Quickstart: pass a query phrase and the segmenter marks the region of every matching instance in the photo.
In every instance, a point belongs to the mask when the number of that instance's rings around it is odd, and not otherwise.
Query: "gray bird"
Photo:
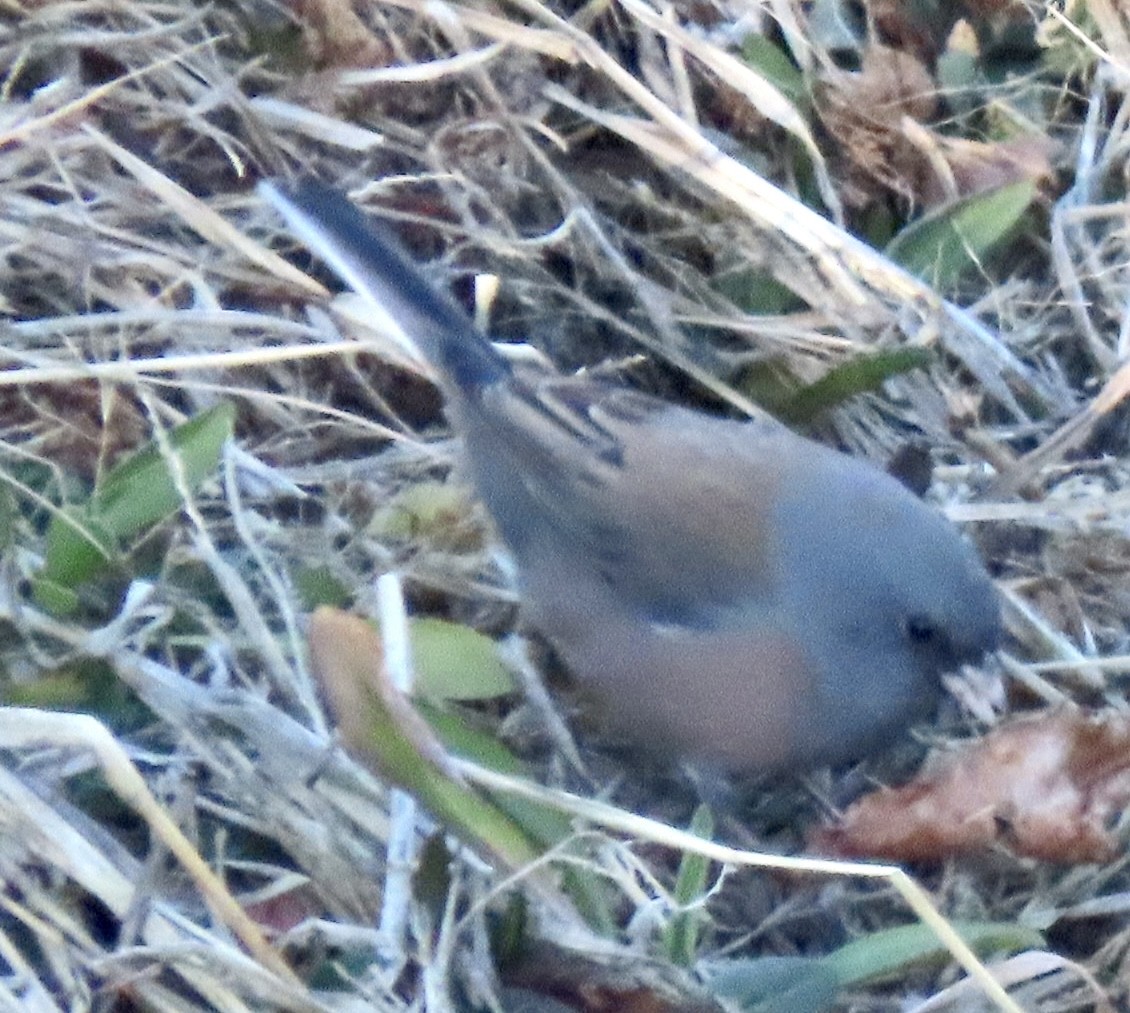
[[[881,747],[936,704],[943,674],[996,648],[1001,634],[996,592],[976,554],[946,519],[873,466],[794,434],[779,423],[716,418],[592,378],[539,375],[511,368],[451,297],[429,284],[412,261],[337,191],[306,182],[295,189],[260,187],[298,236],[352,287],[389,315],[438,371],[452,425],[461,434],[472,479],[518,565],[524,606],[575,675],[594,690],[613,723],[640,746],[659,753],[745,773],[853,760]]]

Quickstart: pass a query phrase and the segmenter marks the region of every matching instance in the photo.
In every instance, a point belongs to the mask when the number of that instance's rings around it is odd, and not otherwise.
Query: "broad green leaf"
[[[182,501],[167,460],[153,443],[111,471],[85,504],[69,507],[53,516],[46,535],[45,564],[37,579],[36,597],[46,607],[65,607],[65,598],[79,585],[93,578],[114,560],[124,542],[136,539],[179,507]],[[233,433],[234,407],[226,402],[169,432],[168,446],[178,455],[187,488],[194,489],[217,468],[223,443]]]
[[[823,957],[768,957],[734,960],[712,975],[710,986],[717,994],[733,1000],[749,1013],[788,1013],[798,1010],[814,1013],[833,1007],[839,990],[894,976],[917,964],[948,961],[949,953],[932,929],[920,922],[864,936]],[[1039,932],[1010,923],[954,923],[955,930],[976,952],[1013,952],[1047,946]]]
[[[858,394],[877,391],[886,379],[929,365],[930,351],[919,347],[904,347],[856,357],[832,369],[817,381],[800,389],[773,410],[776,416],[788,425],[802,426],[810,424],[822,413],[841,404]]]
[[[901,231],[886,249],[887,255],[912,273],[940,289],[950,288],[966,270],[980,263],[984,256],[1012,232],[1035,197],[1036,187],[1032,181],[1024,180],[956,201],[913,223]]]
[[[168,516],[182,505],[182,499],[168,461],[157,444],[153,443],[114,469],[99,486],[90,502],[89,509],[98,526],[121,540],[134,538],[147,528]],[[176,452],[187,488],[193,490],[217,469],[223,444],[233,434],[235,411],[233,404],[222,403],[171,431],[167,438],[170,449]]]
[[[45,566],[38,576],[39,581],[55,586],[62,592],[72,592],[76,586],[88,580],[107,566],[113,558],[116,548],[115,541],[110,532],[103,528],[92,515],[88,505],[84,507],[72,507],[64,509],[52,517],[46,535]]]
[[[819,1013],[833,1006],[841,985],[834,971],[821,958],[769,957],[735,960],[709,980],[709,985],[715,993],[729,999],[741,1009],[753,1013]]]
[[[416,680],[415,695],[435,700],[469,701],[491,699],[515,692],[514,679],[499,660],[495,641],[466,626],[434,618],[417,618],[410,621],[410,632]]]
[[[472,727],[457,715],[420,701],[415,705],[450,752],[496,771],[517,776],[529,776],[527,767],[493,736]],[[512,818],[536,844],[547,850],[566,840],[573,832],[572,820],[564,813],[530,800],[506,793],[487,793],[492,802]],[[604,936],[612,936],[617,928],[601,883],[574,866],[566,865],[561,868],[562,887],[572,899],[580,914],[593,929]]]
[[[79,655],[31,680],[6,683],[0,686],[0,700],[4,705],[58,711],[77,711],[97,717],[116,732],[131,731],[152,720],[152,714],[130,689],[117,676],[113,668],[104,660]]]
[[[802,72],[790,58],[786,52],[764,35],[757,33],[752,33],[743,40],[741,46],[741,55],[744,60],[799,108],[807,104],[807,92]]]
[[[918,923],[873,933],[847,944],[824,959],[844,986],[882,978],[902,971],[908,966],[922,962],[949,960],[949,953],[929,926]],[[1012,923],[954,923],[953,927],[969,946],[979,953],[1038,949],[1046,945],[1041,933]]]

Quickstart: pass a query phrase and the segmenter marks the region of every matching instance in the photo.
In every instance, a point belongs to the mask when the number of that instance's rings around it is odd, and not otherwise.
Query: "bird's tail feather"
[[[468,392],[509,375],[509,367],[454,299],[427,282],[416,265],[390,236],[381,235],[339,191],[310,180],[291,188],[283,188],[268,182],[260,183],[260,192],[283,216],[300,239],[326,261],[357,293],[368,299],[398,332],[396,336],[412,345],[459,389]]]

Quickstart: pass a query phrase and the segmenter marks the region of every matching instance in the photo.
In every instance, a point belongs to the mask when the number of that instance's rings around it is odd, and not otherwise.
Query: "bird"
[[[299,239],[408,340],[436,371],[450,425],[461,436],[468,475],[515,563],[522,608],[622,737],[645,752],[737,775],[795,771],[854,762],[881,750],[938,705],[944,675],[997,649],[1002,632],[997,589],[973,547],[944,516],[873,464],[797,434],[773,418],[735,419],[685,407],[608,379],[518,368],[498,351],[449,292],[429,282],[419,265],[336,188],[308,179],[293,183],[262,182],[261,192]]]

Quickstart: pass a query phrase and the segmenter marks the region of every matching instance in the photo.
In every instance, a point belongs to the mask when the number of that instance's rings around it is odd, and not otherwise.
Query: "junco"
[[[428,283],[393,240],[374,231],[343,195],[307,182],[290,191],[263,184],[262,191],[300,237],[351,286],[379,307],[436,368],[477,489],[516,560],[529,613],[577,677],[591,685],[614,723],[644,748],[744,773],[854,760],[883,745],[936,703],[942,674],[995,648],[1001,631],[994,587],[977,557],[947,520],[876,468],[806,439],[773,422],[712,417],[591,378],[525,374],[502,358],[454,300]]]

